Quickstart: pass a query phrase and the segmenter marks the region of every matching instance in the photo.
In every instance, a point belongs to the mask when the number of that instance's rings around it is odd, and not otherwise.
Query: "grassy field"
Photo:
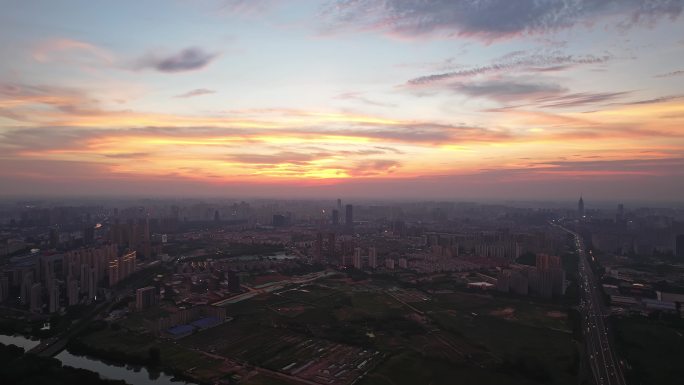
[[[296,361],[297,365],[319,359],[335,361],[335,352],[343,350],[354,356],[361,351],[379,352],[382,362],[363,379],[361,384],[452,384],[456,382],[467,384],[575,384],[577,361],[576,350],[565,310],[561,306],[519,298],[494,297],[483,293],[460,292],[431,296],[414,289],[408,290],[375,286],[371,283],[351,283],[338,280],[323,280],[322,284],[292,287],[226,306],[227,313],[234,321],[192,335],[176,342],[156,341],[152,337],[108,329],[91,333],[83,338],[86,343],[124,351],[145,357],[152,346],[158,346],[162,351],[161,363],[209,377],[218,364],[209,360],[194,349],[234,358],[273,370],[283,370]],[[259,376],[251,377],[248,384],[278,385],[280,380]],[[140,324],[142,313],[131,318],[128,324]]]
[[[284,330],[279,330],[275,336],[263,328],[257,336],[252,336],[254,325],[270,323],[297,333],[303,332],[325,339],[370,347],[385,353],[388,357],[379,368],[372,372],[364,384],[373,379],[380,383],[448,383],[455,376],[472,380],[468,383],[541,383],[572,384],[576,382],[577,356],[566,311],[563,307],[547,303],[539,303],[525,299],[493,297],[486,294],[461,292],[436,296],[428,301],[421,300],[409,301],[409,305],[425,312],[422,317],[409,307],[386,293],[371,286],[333,285],[329,287],[308,286],[305,290],[289,290],[278,295],[262,296],[250,301],[229,306],[228,310],[231,315],[236,315],[236,321],[223,332],[219,330],[209,333],[233,333],[244,338],[229,345],[247,346],[262,346],[255,357],[233,347],[223,353],[240,355],[262,362],[269,356],[287,356],[293,353],[285,347],[279,347],[274,341],[286,339]],[[296,316],[287,318],[267,310],[281,306],[291,306],[295,304],[307,304],[306,310]],[[426,370],[412,370],[414,365],[430,367],[431,376],[428,382],[423,378],[416,378],[415,374]],[[407,293],[399,291],[393,293],[400,298],[415,298],[415,292]],[[285,361],[271,361],[274,369]],[[217,341],[215,337],[206,336],[207,341]]]
[[[487,294],[458,292],[448,294],[436,295],[433,301],[422,302],[416,306],[424,310],[454,310],[460,313],[474,313],[480,316],[493,316],[517,324],[527,325],[538,328],[545,328],[570,332],[572,329],[567,317],[567,310],[563,307],[547,303],[537,302],[528,298],[512,298],[492,296]]]
[[[464,384],[491,385],[503,385],[508,384],[529,385],[537,383],[522,378],[481,368],[456,364],[450,362],[423,356],[411,351],[397,354],[388,359],[380,366],[360,381],[359,385],[409,385],[422,384],[441,385]]]
[[[681,324],[676,326],[671,323],[640,317],[631,317],[612,320],[616,333],[616,345],[619,355],[625,359],[631,369],[626,371],[627,381],[631,384],[649,384],[668,385],[681,384],[684,373],[684,329]]]

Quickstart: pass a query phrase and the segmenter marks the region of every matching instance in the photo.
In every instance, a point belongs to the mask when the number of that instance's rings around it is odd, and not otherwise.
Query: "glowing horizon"
[[[590,191],[600,198],[679,200],[684,183],[684,28],[682,13],[684,1],[659,0],[646,7],[631,1],[603,7],[584,0],[561,6],[549,0],[522,4],[518,14],[500,14],[494,6],[478,6],[476,1],[451,2],[379,1],[342,2],[334,0],[281,2],[265,0],[193,1],[104,4],[71,0],[65,7],[48,1],[10,2],[0,20],[0,161],[0,195],[44,194],[219,194],[225,186],[246,195],[346,195],[377,197],[562,197]]]

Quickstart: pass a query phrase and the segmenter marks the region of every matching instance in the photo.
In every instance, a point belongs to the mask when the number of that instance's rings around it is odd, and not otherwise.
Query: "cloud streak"
[[[174,73],[198,70],[204,68],[218,57],[218,53],[209,52],[199,47],[188,47],[174,54],[168,55],[148,54],[139,59],[135,65],[135,69],[142,69],[149,68],[154,69],[160,72],[169,73]]]
[[[198,88],[175,96],[175,98],[190,98],[205,95],[212,94],[217,93],[215,92],[217,91],[208,89],[202,88]]]
[[[574,65],[580,65],[601,64],[611,60],[612,56],[608,55],[597,56],[595,55],[578,55],[562,54],[558,52],[554,52],[549,54],[539,53],[521,55],[517,53],[515,55],[502,57],[498,62],[483,66],[477,66],[453,71],[421,76],[416,78],[411,79],[406,83],[410,86],[419,86],[442,82],[450,80],[470,78],[481,75],[485,75],[506,72],[514,70],[522,70],[532,72],[545,72],[551,70],[565,69]]]
[[[675,71],[657,75],[653,76],[656,78],[667,78],[684,75],[684,70],[677,70]]]

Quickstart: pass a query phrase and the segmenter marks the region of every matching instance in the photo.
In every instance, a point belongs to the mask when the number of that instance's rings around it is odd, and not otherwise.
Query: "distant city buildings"
[[[565,294],[565,272],[562,267],[561,258],[557,256],[553,256],[545,254],[538,254],[536,257],[535,266],[519,265],[512,265],[510,268],[501,270],[497,276],[496,289],[501,292],[508,292],[521,295],[526,295],[530,293],[546,298],[558,297]]]

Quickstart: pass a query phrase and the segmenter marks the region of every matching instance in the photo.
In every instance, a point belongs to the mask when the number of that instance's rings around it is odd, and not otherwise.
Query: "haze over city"
[[[684,366],[684,0],[0,0],[0,385],[682,385]]]
[[[684,187],[684,87],[682,0],[626,1],[318,1],[226,0],[118,2],[62,1],[2,1],[0,28],[0,191],[3,196],[171,196],[309,197],[537,199],[574,201],[582,192],[597,200],[679,201]]]

